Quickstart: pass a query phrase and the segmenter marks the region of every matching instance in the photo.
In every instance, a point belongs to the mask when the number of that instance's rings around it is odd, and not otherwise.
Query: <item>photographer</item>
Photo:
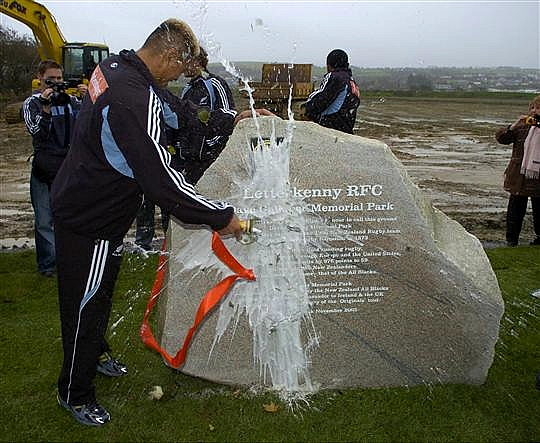
[[[28,132],[32,135],[33,151],[33,157],[30,181],[30,192],[35,221],[35,238],[38,272],[47,277],[53,276],[55,265],[55,247],[52,216],[49,201],[49,196],[51,185],[69,149],[70,131],[73,126],[75,116],[80,106],[80,100],[65,93],[62,68],[59,64],[52,60],[46,60],[41,62],[38,68],[38,76],[41,86],[34,94],[26,99],[23,106],[23,116]],[[86,93],[86,85],[79,85],[79,90],[82,96]]]
[[[508,246],[517,246],[529,197],[532,203],[533,221],[536,238],[529,243],[533,245],[540,245],[540,94],[530,103],[528,115],[522,115],[513,123],[506,128],[498,130],[495,137],[500,144],[513,144],[512,156],[505,172],[504,189],[510,193],[507,212],[507,227],[506,238]]]

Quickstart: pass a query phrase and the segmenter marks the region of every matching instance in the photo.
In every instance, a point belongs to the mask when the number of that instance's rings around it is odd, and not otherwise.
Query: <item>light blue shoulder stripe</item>
[[[107,160],[114,169],[127,177],[134,178],[133,172],[124,156],[113,137],[112,131],[108,122],[108,118],[109,105],[102,109],[102,116],[103,120],[101,134],[101,143]]]
[[[162,102],[163,106],[163,112],[165,124],[174,129],[179,129],[178,117],[176,113],[174,113],[170,107],[166,102]]]
[[[209,94],[210,100],[210,107],[211,111],[213,111],[215,106],[216,97],[215,96],[214,88],[212,84],[211,78],[207,79],[203,79],[203,82]]]
[[[339,110],[342,106],[345,100],[348,90],[348,86],[346,85],[344,89],[329,106],[328,108],[324,110],[321,114],[322,116],[332,114],[338,112]]]

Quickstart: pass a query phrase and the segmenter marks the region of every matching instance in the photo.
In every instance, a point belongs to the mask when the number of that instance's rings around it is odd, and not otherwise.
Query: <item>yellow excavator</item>
[[[5,14],[27,25],[32,31],[35,38],[39,55],[41,60],[51,59],[62,65],[64,70],[64,81],[68,82],[67,94],[77,95],[76,84],[87,83],[91,73],[98,63],[109,56],[109,49],[106,45],[97,43],[86,43],[78,42],[68,43],[64,37],[54,17],[44,5],[31,0],[0,0],[0,11]],[[8,123],[15,123],[21,121],[21,103],[15,103],[7,106],[5,112],[5,118]],[[39,88],[39,81],[36,77],[32,82],[32,90]]]

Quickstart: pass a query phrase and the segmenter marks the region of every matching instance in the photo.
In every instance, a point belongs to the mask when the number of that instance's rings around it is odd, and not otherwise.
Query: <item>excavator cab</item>
[[[95,67],[103,60],[109,56],[109,50],[107,46],[103,45],[79,43],[66,43],[63,48],[63,57],[64,79],[68,83],[70,88],[75,87],[81,83],[87,83]]]
[[[107,46],[93,43],[66,43],[62,48],[63,64],[62,62],[64,80],[67,84],[66,93],[76,96],[80,96],[76,85],[83,84],[88,84],[91,75],[96,66],[103,60],[109,56],[109,50]],[[40,81],[36,77],[32,82],[32,90],[37,90],[40,86]]]

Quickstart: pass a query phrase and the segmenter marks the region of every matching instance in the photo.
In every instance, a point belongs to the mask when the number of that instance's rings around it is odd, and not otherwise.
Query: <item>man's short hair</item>
[[[40,62],[38,66],[38,74],[42,76],[49,69],[58,69],[63,70],[62,66],[54,60],[48,59]]]
[[[171,18],[160,24],[148,37],[142,47],[157,52],[162,52],[171,49],[177,49],[182,61],[199,54],[199,47],[197,39],[191,28],[184,22],[180,20]]]
[[[349,66],[347,53],[340,49],[335,49],[330,52],[327,57],[327,65],[332,68],[348,68]]]
[[[537,95],[531,102],[530,104],[531,106],[540,107],[540,95]]]
[[[195,59],[198,63],[201,68],[205,70],[207,69],[208,61],[208,54],[204,48],[200,46],[200,51],[198,56],[195,57]]]

